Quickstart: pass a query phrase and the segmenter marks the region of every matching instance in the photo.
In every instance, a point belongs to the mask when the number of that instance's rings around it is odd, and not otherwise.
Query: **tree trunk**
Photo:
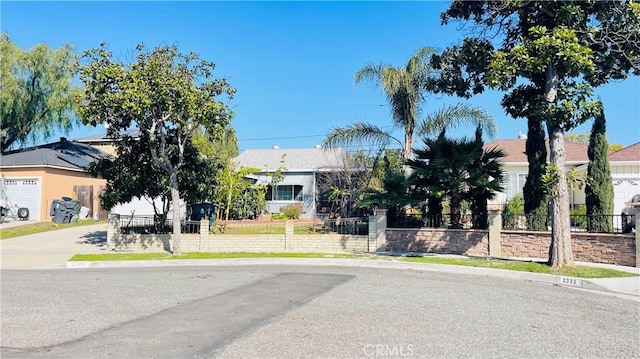
[[[552,200],[553,205],[552,222],[552,236],[549,257],[549,264],[554,268],[558,268],[567,265],[573,265],[573,258],[571,240],[570,224],[569,195],[568,187],[565,170],[564,130],[559,126],[549,127],[550,131],[550,161],[557,168],[558,174],[558,181],[555,193]]]
[[[403,172],[405,176],[405,178],[409,178],[411,176],[412,172],[412,171],[411,167],[406,164],[406,161],[410,160],[412,157],[412,143],[413,141],[412,136],[412,132],[406,131],[405,132],[405,140],[403,153],[403,157],[405,161],[403,165]]]
[[[172,238],[173,240],[172,253],[175,255],[181,255],[181,237],[180,204],[180,200],[178,184],[177,179],[177,174],[175,171],[170,174],[170,188],[172,204],[173,218],[173,234]]]
[[[568,186],[566,177],[565,158],[564,139],[565,133],[561,124],[556,118],[547,118],[547,126],[549,135],[550,161],[556,168],[558,176],[558,181],[552,195],[552,226],[551,245],[549,251],[549,264],[554,268],[559,268],[568,265],[573,265],[573,257],[571,241],[570,224],[569,197]],[[553,63],[549,63],[546,71],[545,86],[545,96],[548,103],[553,104],[557,99],[558,77]]]

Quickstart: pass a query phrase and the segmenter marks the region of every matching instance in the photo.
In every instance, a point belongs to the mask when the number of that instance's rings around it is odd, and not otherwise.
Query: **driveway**
[[[106,224],[97,224],[89,226],[74,227],[7,239],[0,240],[0,269],[41,269],[64,268],[69,258],[76,254],[107,253],[106,232]]]

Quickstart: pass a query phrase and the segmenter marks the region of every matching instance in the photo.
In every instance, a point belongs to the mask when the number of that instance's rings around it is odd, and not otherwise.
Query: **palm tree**
[[[405,160],[411,159],[414,133],[417,126],[419,135],[437,134],[441,129],[452,127],[462,123],[482,123],[491,137],[495,132],[495,123],[491,116],[485,111],[468,105],[458,105],[446,107],[420,121],[421,105],[426,101],[425,92],[429,91],[430,76],[435,71],[430,67],[428,59],[435,51],[430,48],[426,47],[420,49],[409,59],[404,67],[395,67],[385,64],[367,64],[354,75],[356,83],[368,81],[380,86],[391,108],[393,126],[402,128],[404,133],[404,140],[392,136],[392,130],[386,130],[376,125],[360,122],[344,127],[333,128],[324,140],[323,146],[329,148],[345,145],[368,143],[373,143],[385,148],[391,141],[396,142],[400,145]]]
[[[404,159],[411,158],[413,138],[413,133],[420,114],[420,106],[425,100],[424,92],[432,69],[429,65],[428,59],[436,51],[431,48],[425,47],[418,50],[409,59],[404,67],[394,67],[390,65],[369,63],[357,72],[355,76],[355,82],[359,84],[366,81],[373,83],[381,88],[391,108],[393,124],[404,129],[404,141],[400,141],[392,136],[386,131],[377,126],[364,123],[358,123],[342,128],[336,128],[331,131],[324,142],[325,148],[355,142],[369,141],[386,146],[390,140],[395,140],[402,146]]]
[[[484,150],[481,136],[482,130],[480,125],[476,127],[476,140],[446,138],[444,129],[437,138],[424,138],[425,148],[415,151],[417,158],[408,162],[413,171],[410,182],[414,187],[414,192],[419,196],[428,195],[429,205],[439,206],[443,198],[448,198],[450,206],[451,228],[461,228],[461,210],[463,201],[468,201],[472,203],[472,208],[480,212],[475,214],[486,218],[486,202],[494,197],[495,193],[502,190],[501,183],[503,176],[503,172],[499,159],[505,155],[502,151],[494,149]],[[475,227],[484,226],[485,220],[474,223]],[[432,216],[440,213],[431,213]]]

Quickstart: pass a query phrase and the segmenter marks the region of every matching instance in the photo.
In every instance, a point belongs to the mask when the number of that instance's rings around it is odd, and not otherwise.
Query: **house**
[[[323,149],[318,146],[308,149],[282,149],[275,146],[271,149],[244,150],[235,160],[239,167],[251,167],[260,169],[260,172],[250,176],[258,183],[268,185],[272,183],[271,175],[280,168],[284,178],[276,184],[275,188],[270,188],[267,194],[267,205],[269,213],[279,213],[281,207],[300,202],[303,206],[303,218],[311,218],[315,216],[318,205],[320,195],[317,184],[318,176],[322,174],[339,171],[344,168],[346,153],[345,149]]]
[[[609,154],[610,168],[614,186],[614,214],[619,214],[627,201],[635,194],[640,193],[640,142]],[[522,194],[528,171],[528,162],[526,154],[526,138],[521,137],[517,139],[496,140],[485,144],[485,148],[491,148],[496,147],[503,150],[507,154],[502,160],[505,172],[504,194],[506,201],[518,194]],[[565,142],[566,170],[573,170],[579,175],[586,176],[589,161],[587,145],[571,142]],[[570,188],[570,203],[572,207],[585,204],[585,193],[584,188]],[[547,154],[549,150],[548,141],[546,141]]]
[[[89,215],[95,218],[106,219],[106,212],[100,211],[99,202],[99,195],[105,187],[106,180],[93,178],[85,172],[85,168],[90,162],[103,157],[107,154],[89,145],[70,141],[63,137],[57,142],[8,152],[0,158],[0,171],[3,185],[9,200],[13,205],[28,208],[30,220],[43,221],[51,221],[50,210],[52,202],[63,197],[68,197],[80,200],[82,206],[89,208]]]
[[[622,210],[627,202],[635,195],[640,193],[640,141],[610,154],[609,155],[610,167],[614,188],[614,214],[621,214]]]

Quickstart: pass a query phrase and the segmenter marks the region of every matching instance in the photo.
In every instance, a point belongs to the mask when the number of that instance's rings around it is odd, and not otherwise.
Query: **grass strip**
[[[88,219],[70,223],[40,222],[13,227],[0,230],[0,239],[7,239],[22,236],[39,233],[74,227],[93,225],[107,222],[100,222],[92,219]]]
[[[409,257],[403,258],[403,261],[436,264],[466,266],[508,270],[524,272],[558,275],[582,278],[602,278],[629,277],[638,276],[638,274],[620,271],[612,269],[586,266],[569,266],[558,269],[554,269],[545,263],[527,261],[496,259],[474,258],[464,258],[432,257],[427,256],[425,257]]]
[[[583,278],[603,278],[630,277],[639,276],[637,274],[605,268],[582,266],[572,266],[559,269],[553,269],[544,263],[525,261],[476,258],[457,258],[434,256],[425,256],[423,257],[402,257],[401,260],[409,262],[477,267],[509,270],[534,273],[550,274]],[[341,253],[335,254],[313,253],[256,253],[238,252],[224,253],[193,252],[175,256],[169,253],[120,253],[98,254],[78,254],[72,257],[69,261],[115,261],[138,260],[168,260],[201,259],[250,258],[338,258],[383,260],[398,259],[394,257],[370,254],[368,255]]]

